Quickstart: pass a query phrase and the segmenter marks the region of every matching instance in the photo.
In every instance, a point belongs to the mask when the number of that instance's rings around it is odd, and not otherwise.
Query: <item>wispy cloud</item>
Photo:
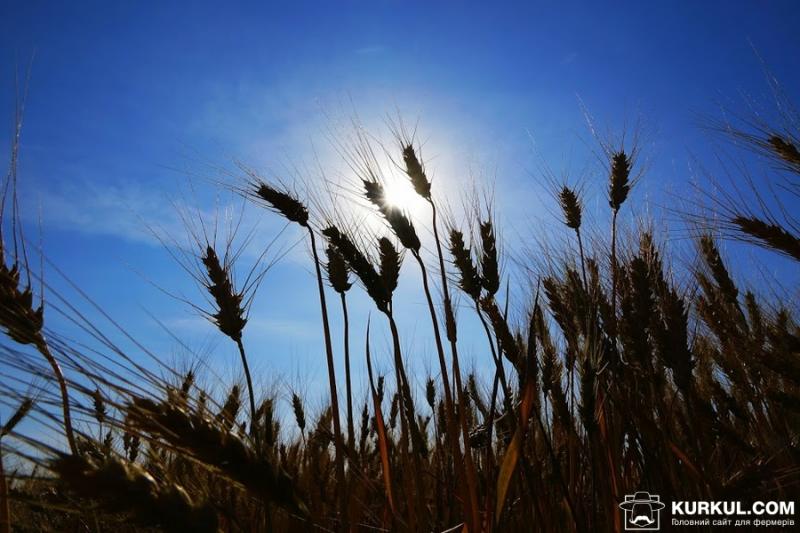
[[[41,222],[46,234],[50,230],[68,231],[91,236],[108,236],[132,243],[144,244],[155,247],[174,246],[190,247],[194,245],[192,233],[201,239],[205,228],[211,239],[216,230],[217,246],[225,246],[225,240],[242,218],[234,242],[234,248],[249,238],[249,245],[244,248],[242,256],[245,260],[260,257],[264,247],[280,233],[283,223],[279,218],[267,216],[260,208],[249,205],[232,193],[213,199],[186,198],[179,193],[172,198],[168,192],[139,182],[120,184],[82,180],[77,182],[60,183],[47,187],[37,187],[26,200],[27,205],[41,205]],[[286,235],[274,245],[273,252],[263,259],[268,261],[280,255],[294,261],[305,261],[307,251],[301,246],[297,246],[293,236]],[[25,223],[30,227],[38,223],[38,210],[27,210]]]
[[[264,338],[274,337],[284,339],[289,338],[293,339],[312,340],[319,338],[320,327],[317,322],[298,320],[269,318],[265,317],[251,316],[248,322],[248,330],[249,334],[257,337]]]
[[[381,54],[386,51],[386,47],[382,45],[370,45],[362,47],[355,50],[356,55],[368,56],[372,56]]]
[[[148,227],[161,227],[169,231],[177,231],[182,228],[179,216],[164,194],[137,182],[123,185],[82,180],[78,182],[62,183],[47,187],[38,187],[29,205],[41,205],[42,222],[45,227],[64,229],[92,235],[102,235],[118,237],[129,241],[152,244],[159,243]],[[34,216],[36,212],[29,212],[30,217]]]
[[[256,340],[280,339],[282,343],[288,340],[316,340],[319,336],[319,323],[297,319],[286,319],[257,316],[251,316],[248,320],[245,335]],[[184,316],[171,318],[163,321],[166,327],[176,334],[184,336],[192,335],[194,336],[213,333],[216,328],[208,320],[198,315]]]
[[[578,56],[577,52],[571,52],[562,57],[561,64],[563,65],[567,65],[572,63],[576,60]]]

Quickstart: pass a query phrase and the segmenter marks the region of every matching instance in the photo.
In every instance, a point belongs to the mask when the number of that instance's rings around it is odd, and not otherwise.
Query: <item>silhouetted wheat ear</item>
[[[369,423],[370,419],[368,405],[365,401],[361,413],[361,419],[359,429],[359,445],[358,449],[360,454],[364,455],[366,451],[367,441],[370,431]]]
[[[452,228],[449,234],[449,247],[453,262],[458,272],[458,283],[461,290],[470,297],[473,301],[477,301],[480,297],[481,289],[481,277],[473,261],[471,252],[466,246],[462,232]]]
[[[687,305],[674,289],[669,288],[662,291],[659,298],[662,321],[654,322],[653,335],[658,353],[665,365],[672,370],[675,383],[684,394],[688,394],[692,378],[692,373],[695,363],[691,351],[689,350],[688,317]]]
[[[125,457],[131,462],[135,462],[139,454],[141,443],[141,437],[137,432],[133,430],[129,420],[126,416],[122,440]]]
[[[275,188],[263,181],[257,180],[252,185],[252,195],[263,200],[272,208],[288,220],[299,224],[304,227],[308,227],[309,214],[307,209],[299,200],[287,193],[279,190]]]
[[[405,171],[409,177],[413,187],[416,193],[425,199],[431,201],[431,184],[427,177],[423,167],[417,156],[413,145],[409,144],[403,147],[402,153],[404,162],[406,167]]]
[[[380,401],[378,402],[382,404],[384,398],[385,384],[385,375],[379,375],[377,379],[377,386],[376,384],[377,396]]]
[[[783,253],[791,257],[796,260],[800,261],[800,238],[791,234],[783,228],[777,225],[765,222],[755,217],[741,216],[735,216],[731,221],[738,229],[761,244],[767,247]]]
[[[769,143],[776,154],[795,169],[800,171],[800,150],[791,142],[777,135],[774,135],[769,138]]]
[[[261,433],[260,445],[264,446],[268,449],[276,444],[280,429],[280,422],[274,418],[274,398],[266,398],[261,404],[257,411],[257,426],[257,430]]]
[[[339,251],[333,245],[329,244],[325,250],[327,258],[326,268],[329,282],[331,286],[337,293],[342,294],[348,291],[353,284],[349,280],[349,272],[347,264]]]
[[[33,307],[33,291],[29,286],[21,290],[20,283],[20,269],[15,262],[10,268],[0,258],[0,325],[13,340],[21,344],[32,344],[37,345],[44,342],[41,332],[43,325],[43,306]]]
[[[392,297],[387,292],[381,277],[370,262],[346,234],[341,232],[334,226],[330,226],[321,232],[341,255],[355,274],[360,280],[378,308],[384,311],[388,309],[388,304]]]
[[[392,430],[396,429],[397,422],[397,418],[399,413],[400,399],[400,394],[396,392],[393,396],[390,406],[389,419],[389,425]]]
[[[567,186],[563,186],[558,195],[559,202],[563,212],[566,225],[570,228],[575,230],[579,229],[581,225],[582,210],[582,206],[576,192]]]
[[[172,404],[135,397],[128,408],[132,423],[142,430],[166,442],[242,486],[254,496],[273,503],[298,514],[307,515],[308,511],[297,491],[293,480],[288,474],[254,449],[226,427],[221,427],[206,419],[190,413]]]
[[[621,206],[626,200],[630,190],[630,185],[629,181],[632,164],[631,158],[622,150],[611,155],[611,167],[609,183],[609,205],[614,211],[618,211]]]
[[[364,188],[364,194],[368,201],[380,209],[387,204],[384,188],[380,182],[369,180],[361,180]]]
[[[106,418],[107,412],[101,391],[96,388],[92,395],[93,405],[93,414],[98,423],[102,425]]]
[[[195,375],[193,371],[189,370],[185,375],[182,381],[181,386],[179,390],[179,396],[181,400],[184,404],[187,402],[193,385],[195,380]]]
[[[490,296],[494,296],[499,289],[500,283],[498,257],[496,242],[496,236],[493,227],[492,222],[488,220],[479,224],[479,231],[481,239],[481,284]]]
[[[519,370],[521,370],[521,361],[519,356],[520,352],[519,346],[506,321],[496,303],[494,298],[487,295],[480,300],[480,304],[481,308],[489,318],[497,339],[499,340],[501,349],[511,363]]]
[[[304,409],[303,404],[299,396],[295,392],[292,395],[292,407],[297,425],[301,432],[305,431],[306,423],[305,413]]]
[[[33,400],[30,398],[24,398],[12,415],[0,429],[0,439],[12,432],[18,423],[29,413],[33,406]]]
[[[382,236],[379,240],[380,272],[382,281],[387,292],[391,295],[397,287],[402,258],[390,240]]]
[[[222,407],[216,417],[217,421],[229,431],[235,425],[241,405],[240,389],[238,385],[234,385],[231,389]]]
[[[436,399],[436,391],[434,381],[431,377],[426,382],[426,400],[431,409],[435,409]]]
[[[721,291],[725,296],[729,303],[736,303],[738,296],[738,290],[735,284],[731,278],[718,249],[713,239],[707,235],[700,236],[700,247],[703,258],[710,270]]]
[[[242,306],[243,295],[235,291],[227,269],[223,267],[214,249],[209,245],[201,258],[207,272],[208,280],[205,285],[216,304],[217,312],[212,314],[215,323],[221,332],[237,342],[241,340],[242,331],[246,323],[245,312]]]
[[[467,383],[465,387],[464,395],[471,399],[478,410],[484,417],[488,417],[488,410],[481,394],[479,390],[475,375],[474,373],[470,373],[467,379]]]
[[[87,456],[59,456],[51,462],[50,467],[67,486],[81,496],[99,502],[101,506],[112,512],[129,511],[135,522],[147,526],[160,526],[169,531],[183,531],[214,532],[218,530],[216,512],[208,505],[199,505],[193,502],[181,486],[166,482],[156,482],[154,478],[135,464],[128,464],[111,457],[98,461]]]
[[[366,180],[362,180],[365,197],[376,207],[387,222],[404,247],[418,253],[421,243],[411,220],[399,209],[391,205],[387,202],[383,185],[376,181]]]

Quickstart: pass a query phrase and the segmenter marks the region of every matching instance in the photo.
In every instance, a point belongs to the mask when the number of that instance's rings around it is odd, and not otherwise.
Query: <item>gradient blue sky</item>
[[[526,238],[543,225],[559,226],[537,173],[543,160],[558,173],[567,168],[592,191],[602,191],[604,176],[591,151],[598,149],[587,129],[580,100],[602,128],[616,133],[640,120],[645,126],[647,173],[635,194],[654,210],[673,194],[686,196],[693,156],[715,169],[716,140],[699,127],[702,115],[720,116],[720,104],[741,110],[746,100],[769,108],[771,96],[755,48],[795,102],[799,97],[800,9],[795,2],[276,2],[232,3],[210,2],[52,2],[3,0],[0,7],[0,146],[9,147],[15,69],[24,70],[35,51],[25,118],[20,169],[28,232],[35,231],[37,206],[41,206],[46,254],[124,325],[168,361],[181,353],[142,309],[151,311],[226,376],[240,375],[234,348],[187,307],[152,286],[169,287],[199,301],[201,296],[163,249],[142,227],[141,217],[174,233],[181,229],[170,202],[186,184],[186,173],[174,169],[206,162],[229,167],[233,157],[262,170],[311,163],[314,148],[336,176],[344,167],[334,158],[325,134],[336,117],[357,112],[370,129],[384,130],[384,117],[399,110],[410,122],[418,121],[430,167],[440,183],[454,187],[480,175],[495,183],[502,227],[508,239]],[[258,296],[247,335],[259,380],[307,389],[312,398],[324,398],[324,361],[318,309],[305,247],[301,245],[269,273]],[[402,279],[398,306],[412,363],[433,368],[430,328],[418,287],[417,271],[408,263]],[[356,364],[362,368],[363,327],[370,304],[354,294]],[[463,333],[462,351],[480,367],[488,359],[471,331]],[[605,201],[599,193],[587,199],[588,209],[602,224]],[[264,238],[282,227],[273,216],[262,220]],[[782,275],[790,271],[782,262],[768,259],[764,268]],[[388,349],[384,331],[376,325],[375,342],[379,354]],[[756,260],[748,251],[737,268],[747,273]],[[210,209],[210,192],[199,192],[201,208]],[[51,270],[47,279],[57,287],[65,286]],[[299,235],[289,231],[282,242],[293,243]],[[638,214],[650,212],[640,203]]]

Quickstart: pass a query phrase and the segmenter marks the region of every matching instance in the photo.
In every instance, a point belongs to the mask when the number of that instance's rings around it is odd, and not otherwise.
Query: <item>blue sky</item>
[[[559,226],[538,172],[544,160],[557,174],[566,169],[586,185],[588,211],[604,224],[603,174],[592,152],[598,150],[584,119],[583,105],[602,129],[616,132],[641,120],[648,171],[636,192],[639,216],[656,211],[675,195],[686,197],[689,180],[697,175],[691,157],[716,170],[715,157],[725,148],[700,127],[702,115],[720,116],[720,105],[742,110],[746,101],[769,108],[771,96],[755,48],[790,97],[799,97],[800,11],[794,2],[519,2],[393,2],[245,3],[23,2],[5,0],[0,6],[0,146],[9,147],[15,69],[24,70],[35,51],[27,103],[20,168],[28,232],[35,231],[37,212],[41,207],[46,255],[109,312],[168,361],[180,357],[180,351],[143,310],[152,312],[225,376],[240,375],[234,349],[186,305],[160,292],[156,285],[201,301],[202,296],[142,225],[142,218],[172,234],[182,230],[171,202],[187,191],[187,175],[204,174],[204,162],[229,168],[233,159],[289,178],[287,166],[310,167],[316,153],[329,173],[347,179],[345,167],[330,148],[329,135],[339,118],[357,113],[370,129],[385,134],[385,115],[399,112],[411,123],[418,121],[431,171],[454,199],[459,186],[481,177],[495,184],[501,226],[508,239],[526,238],[532,247],[534,229]],[[306,389],[311,398],[324,398],[324,359],[317,303],[306,249],[302,243],[268,273],[256,301],[247,336],[261,383]],[[401,281],[398,309],[412,363],[433,369],[432,345],[416,271],[408,262]],[[761,260],[766,270],[785,277],[791,268],[779,260],[733,250],[745,275]],[[488,358],[475,335],[466,328],[461,351],[480,368]],[[280,221],[252,210],[247,222],[258,220],[264,240],[282,228]],[[362,330],[370,305],[362,296],[353,294],[354,323]],[[214,193],[196,176],[200,208],[211,213]],[[362,368],[363,331],[353,331],[356,364]],[[377,324],[374,336],[378,354],[389,349],[384,330]],[[290,229],[281,242],[288,246],[300,237]],[[51,270],[47,279],[57,288],[65,286]],[[680,231],[666,236],[681,245]]]

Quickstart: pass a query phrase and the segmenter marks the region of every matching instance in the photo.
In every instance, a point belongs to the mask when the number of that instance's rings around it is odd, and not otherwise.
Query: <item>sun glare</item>
[[[408,180],[402,180],[399,179],[390,181],[385,184],[385,189],[386,200],[394,207],[413,214],[418,208],[422,200],[417,194]]]

